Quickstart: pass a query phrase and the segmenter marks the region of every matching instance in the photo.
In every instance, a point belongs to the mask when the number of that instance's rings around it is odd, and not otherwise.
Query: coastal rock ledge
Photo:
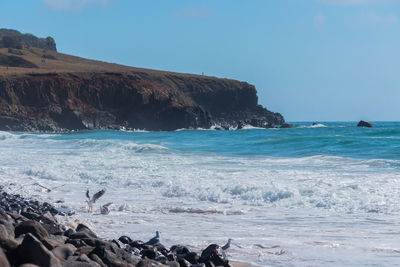
[[[271,112],[259,105],[255,87],[245,82],[202,76],[163,72],[159,72],[149,71],[101,72],[26,73],[9,75],[0,75],[0,130],[23,131],[60,131],[94,129],[117,129],[174,130],[184,128],[209,128],[213,125],[219,125],[225,128],[237,128],[241,125],[251,125],[257,127],[269,128],[276,127],[285,123],[284,118],[278,113]]]

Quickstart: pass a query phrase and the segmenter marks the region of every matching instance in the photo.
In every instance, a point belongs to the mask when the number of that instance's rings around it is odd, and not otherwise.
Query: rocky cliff
[[[181,128],[208,128],[213,125],[219,125],[220,129],[241,128],[246,124],[268,128],[284,124],[284,119],[280,114],[271,112],[259,105],[255,87],[247,83],[227,79],[187,74],[183,74],[136,68],[86,59],[56,52],[56,45],[53,37],[38,38],[30,34],[23,34],[14,30],[0,29],[0,130],[31,131],[58,131],[87,129],[118,128],[158,130],[173,130]]]
[[[230,80],[207,77],[159,72],[154,73],[148,72],[133,71],[122,73],[118,72],[88,73],[39,73],[4,76],[0,76],[0,130],[33,131],[53,131],[85,129],[118,128],[122,127],[134,129],[163,130],[172,130],[182,128],[208,128],[213,124],[236,127],[245,124],[268,128],[283,124],[284,120],[280,114],[270,112],[257,104],[257,96],[255,87],[247,83]]]

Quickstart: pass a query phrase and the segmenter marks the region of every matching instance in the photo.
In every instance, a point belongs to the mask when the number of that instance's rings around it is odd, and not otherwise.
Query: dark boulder
[[[82,224],[79,224],[76,229],[76,232],[79,233],[86,233],[89,237],[93,238],[97,238],[97,235],[86,226]]]
[[[361,120],[357,125],[357,127],[369,127],[369,128],[373,127],[373,124],[369,122]]]
[[[196,252],[190,252],[188,253],[184,256],[184,259],[188,261],[192,264],[198,264],[200,258],[199,257]]]
[[[19,223],[15,228],[15,236],[17,237],[22,234],[32,233],[34,236],[41,240],[42,239],[45,237],[48,237],[49,235],[48,233],[40,223],[36,221],[26,221]]]
[[[101,260],[103,262],[108,266],[118,266],[122,263],[137,265],[140,261],[140,258],[128,252],[123,249],[118,248],[115,244],[110,242],[106,244],[97,246],[91,253],[92,254],[96,254]]]
[[[131,238],[127,236],[121,236],[118,240],[124,244],[129,244],[133,242]]]
[[[54,255],[60,259],[66,259],[74,254],[77,249],[76,247],[71,244],[64,244],[66,245],[59,246],[53,249],[52,252]]]
[[[18,265],[29,263],[35,264],[42,267],[61,267],[59,260],[31,233],[27,233],[24,238],[22,244],[18,247],[17,252],[17,256],[18,256],[17,260]]]
[[[228,266],[229,263],[228,260],[224,259],[222,249],[219,245],[215,244],[210,244],[202,253],[199,261],[206,264],[207,267],[212,266]]]

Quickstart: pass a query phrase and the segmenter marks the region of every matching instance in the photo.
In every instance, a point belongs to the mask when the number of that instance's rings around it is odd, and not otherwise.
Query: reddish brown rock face
[[[181,128],[208,128],[214,123],[220,123],[235,126],[240,120],[250,124],[260,124],[254,126],[271,127],[285,123],[281,114],[271,112],[258,105],[257,95],[255,87],[246,83],[232,80],[158,72],[158,73],[131,71],[132,72],[100,73],[61,73],[25,74],[0,77],[0,130],[37,131],[50,131],[113,128],[125,127],[135,129],[160,130],[173,130]]]

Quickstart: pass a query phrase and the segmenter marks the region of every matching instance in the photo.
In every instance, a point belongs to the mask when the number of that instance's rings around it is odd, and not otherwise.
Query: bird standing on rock
[[[87,199],[86,201],[88,205],[88,212],[92,212],[93,208],[93,204],[102,196],[105,194],[105,189],[103,189],[95,194],[91,197],[90,198],[89,191],[87,188],[86,195]]]
[[[160,243],[160,232],[158,231],[156,231],[156,236],[152,238],[144,244],[147,245],[154,245]]]

